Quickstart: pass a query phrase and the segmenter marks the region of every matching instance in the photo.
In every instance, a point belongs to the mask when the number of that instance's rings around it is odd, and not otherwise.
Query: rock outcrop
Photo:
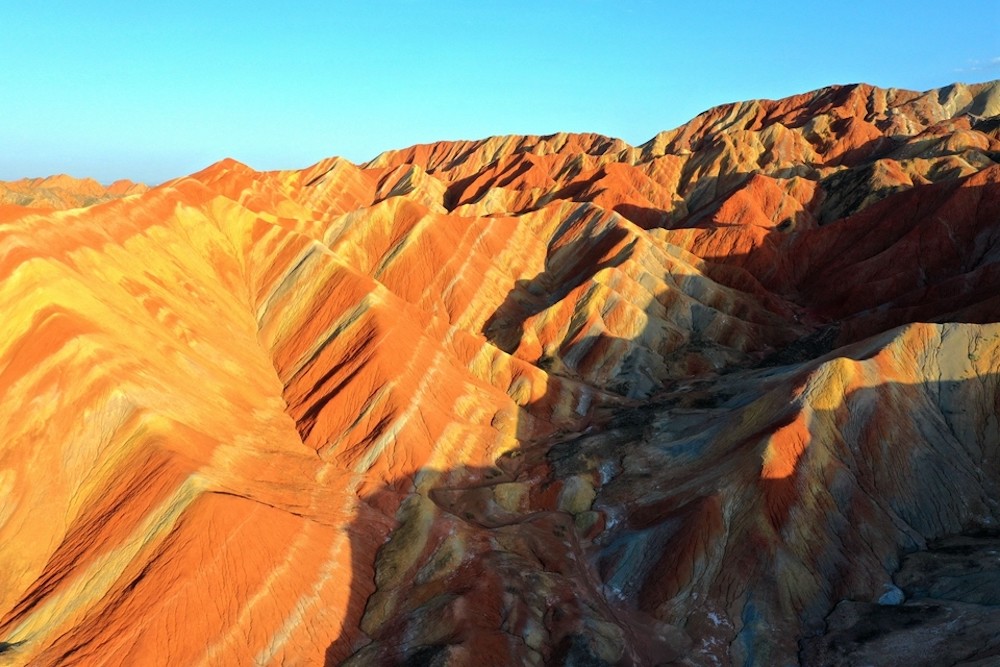
[[[89,201],[56,194],[53,182],[27,183],[0,214],[0,479],[0,665],[463,664],[722,665],[819,664],[908,650],[966,618],[995,624],[997,599],[954,597],[944,606],[935,591],[969,591],[946,560],[920,564],[946,537],[995,528],[1000,510],[1000,82],[914,92],[857,85],[719,107],[638,147],[597,135],[519,136],[415,146],[357,165],[333,157],[301,171],[258,172],[231,159],[150,190],[122,186]],[[901,606],[876,605],[891,583],[907,597]],[[995,641],[963,655],[985,660],[1000,654]],[[910,616],[933,630],[915,634]]]
[[[908,555],[894,579],[905,588],[890,585],[895,595],[889,605],[884,598],[879,605],[856,601],[841,601],[828,619],[825,635],[805,640],[803,654],[805,664],[828,665],[892,664],[925,665],[995,665],[1000,655],[1000,540],[994,535],[953,536],[933,541],[927,549]]]

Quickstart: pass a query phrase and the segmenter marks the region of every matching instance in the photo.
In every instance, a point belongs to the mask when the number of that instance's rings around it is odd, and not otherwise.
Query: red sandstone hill
[[[0,211],[0,423],[0,665],[449,664],[736,665],[970,662],[1000,656],[997,568],[977,555],[974,587],[935,557],[980,547],[1000,517],[1000,82],[916,92],[856,85],[718,107],[637,147],[599,135],[512,136],[410,147],[357,166],[335,157],[300,171],[257,172],[230,159],[154,188],[49,179],[5,184]]]

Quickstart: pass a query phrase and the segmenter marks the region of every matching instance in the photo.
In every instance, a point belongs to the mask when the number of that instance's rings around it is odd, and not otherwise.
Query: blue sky
[[[836,83],[859,82],[924,90],[957,81],[974,82],[1000,78],[1000,2],[994,0],[883,2],[675,2],[648,0],[596,0],[424,2],[403,0],[249,3],[176,0],[169,3],[105,2],[7,2],[0,9],[0,180],[65,172],[108,182],[122,176],[153,183],[191,172],[228,155],[259,169],[300,168],[332,154],[363,162],[385,149],[443,139],[477,138],[495,134],[594,131],[640,143],[718,103],[760,97],[776,98]]]

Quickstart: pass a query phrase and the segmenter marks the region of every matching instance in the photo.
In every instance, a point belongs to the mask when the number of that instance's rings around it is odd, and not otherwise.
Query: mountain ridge
[[[798,643],[823,636],[825,619],[842,600],[877,600],[904,556],[950,534],[994,526],[998,516],[1000,317],[1000,139],[991,112],[1000,102],[1000,81],[917,93],[859,85],[717,107],[639,146],[593,134],[503,137],[409,147],[358,165],[333,157],[301,170],[259,172],[230,158],[142,192],[121,185],[113,198],[85,208],[45,195],[65,210],[8,206],[0,232],[0,302],[11,316],[0,324],[0,417],[7,426],[0,478],[0,559],[0,664],[276,664],[288,662],[339,664],[775,664],[823,654]]]

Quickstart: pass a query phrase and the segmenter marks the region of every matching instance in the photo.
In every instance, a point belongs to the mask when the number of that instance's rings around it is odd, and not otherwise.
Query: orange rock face
[[[467,664],[788,664],[840,600],[876,601],[905,553],[945,535],[994,525],[1000,512],[1000,296],[1000,85],[993,83],[917,92],[852,86],[719,107],[638,147],[597,135],[504,137],[412,147],[357,165],[333,158],[300,171],[257,172],[230,159],[155,188],[49,179],[5,185],[0,202],[0,424],[0,665]]]

